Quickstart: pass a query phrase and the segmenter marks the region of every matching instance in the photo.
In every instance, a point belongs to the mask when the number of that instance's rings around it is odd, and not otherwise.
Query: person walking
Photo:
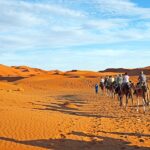
[[[95,86],[95,93],[98,94],[99,86],[97,83]]]

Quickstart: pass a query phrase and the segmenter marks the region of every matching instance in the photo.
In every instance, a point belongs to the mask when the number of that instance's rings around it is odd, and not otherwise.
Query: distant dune
[[[0,65],[0,76],[3,77],[9,77],[9,76],[13,77],[11,76],[16,77],[24,77],[33,76],[35,75],[48,73],[48,72],[41,69],[33,68],[25,66],[11,66],[11,67],[3,65]]]
[[[109,68],[103,71],[99,71],[102,72],[110,72],[123,73],[127,72],[128,74],[133,76],[138,75],[141,71],[145,71],[143,72],[147,75],[150,75],[150,66],[142,68],[129,69],[121,68]]]
[[[3,77],[28,77],[37,75],[41,75],[45,74],[50,75],[61,75],[66,77],[75,78],[80,78],[84,77],[89,78],[96,78],[100,76],[108,75],[112,74],[110,75],[114,75],[117,73],[113,72],[109,72],[107,71],[106,73],[104,72],[85,71],[86,70],[73,70],[64,72],[59,70],[52,70],[48,71],[36,68],[32,68],[27,66],[11,66],[11,67],[3,65],[0,65],[0,76]]]
[[[0,65],[0,76],[17,76],[21,73],[19,71],[11,67],[6,66],[4,65]]]
[[[135,76],[139,74],[141,72],[139,71],[144,71],[145,74],[150,75],[150,66],[143,68],[128,69],[122,68],[109,68],[105,70],[97,72],[84,70],[73,70],[64,72],[59,70],[52,70],[48,71],[36,68],[32,68],[27,66],[11,66],[11,67],[4,65],[0,65],[0,76],[3,77],[27,77],[39,75],[60,75],[71,78],[84,78],[82,77],[91,78],[96,78],[100,76],[111,75],[115,75],[119,73],[123,73],[128,72],[129,75]]]

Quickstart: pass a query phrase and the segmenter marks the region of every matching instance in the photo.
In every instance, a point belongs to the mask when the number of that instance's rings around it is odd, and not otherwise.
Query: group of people
[[[114,86],[116,89],[117,87],[122,88],[124,86],[130,87],[130,86],[132,82],[130,81],[130,77],[127,72],[125,74],[121,74],[114,76],[110,76],[102,77],[100,81],[100,84],[98,85],[97,83],[95,86],[95,90],[97,94],[98,92],[99,86],[107,88],[111,87],[109,86]],[[143,86],[147,87],[147,80],[146,76],[143,71],[141,71],[139,77],[138,76],[138,81],[137,85],[140,89]]]
[[[130,82],[130,77],[128,74],[128,73],[116,75],[117,76],[110,76],[102,77],[100,81],[100,84],[96,84],[95,87],[96,92],[98,95],[99,89],[100,86],[101,90],[101,94],[106,93],[106,95],[114,99],[116,96],[116,94],[121,107],[124,106],[127,108],[129,98],[131,101],[133,107],[133,95],[137,96],[136,97],[137,113],[139,110],[140,103],[139,100],[142,101],[143,105],[144,114],[145,112],[147,107],[145,106],[150,106],[150,91],[148,85],[147,79],[145,74],[141,71],[138,78],[138,82],[139,83],[135,84],[131,81]]]

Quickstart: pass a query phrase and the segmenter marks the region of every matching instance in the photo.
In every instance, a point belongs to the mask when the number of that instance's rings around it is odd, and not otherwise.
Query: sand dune
[[[13,68],[19,71],[20,73],[20,75],[26,76],[30,76],[35,75],[47,73],[47,71],[41,69],[28,67],[29,66],[14,66],[11,68]]]
[[[150,150],[150,111],[148,108],[145,115],[141,106],[140,108],[140,112],[136,113],[136,100],[134,97],[134,107],[131,107],[131,103],[129,100],[129,106],[127,110],[120,108],[117,99],[111,99],[103,95],[95,95],[94,88],[95,83],[99,82],[99,76],[109,74],[95,72],[83,71],[75,71],[63,72],[55,70],[53,71],[46,71],[24,67],[14,67],[0,66],[0,73],[1,77],[0,84],[0,149],[3,150],[60,150],[114,150]],[[132,80],[136,80],[137,76],[132,76]],[[15,78],[19,76],[21,78]]]
[[[48,71],[40,70],[42,69],[33,68],[25,66],[13,66],[11,67],[3,65],[0,65],[0,76],[3,77],[10,77],[8,76],[13,77],[25,77],[32,76],[40,74],[48,73]]]
[[[149,67],[139,68],[132,69],[118,68],[110,68],[100,72],[117,72],[115,73],[119,72],[117,73],[122,73],[126,72],[130,75],[134,76],[137,75],[142,71],[145,71],[143,72],[147,75],[150,75],[150,67],[148,66]]]
[[[0,75],[1,77],[12,76],[10,77],[14,76],[27,77],[31,76],[47,74],[52,75],[61,75],[70,77],[75,78],[85,77],[88,78],[96,78],[102,76],[111,75],[115,75],[119,73],[123,73],[128,72],[129,74],[130,75],[135,76],[139,74],[141,72],[139,71],[144,71],[145,74],[150,75],[150,68],[149,66],[144,68],[127,69],[123,68],[109,68],[103,71],[96,72],[92,71],[80,70],[73,70],[64,72],[59,70],[54,70],[48,71],[36,68],[32,68],[27,66],[11,66],[11,67],[3,65],[0,65]]]
[[[0,76],[18,76],[19,75],[19,71],[11,67],[6,66],[4,65],[0,65]]]
[[[74,70],[72,71],[68,71],[63,74],[66,76],[72,77],[76,78],[74,77],[79,78],[85,77],[88,78],[97,78],[102,76],[111,75],[115,75],[118,73],[110,72],[105,72],[103,73],[91,71],[78,70]]]

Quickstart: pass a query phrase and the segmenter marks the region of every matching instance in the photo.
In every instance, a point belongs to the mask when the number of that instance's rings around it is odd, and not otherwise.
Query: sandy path
[[[40,89],[31,91],[33,90],[23,92],[2,90],[0,92],[0,149],[5,150],[33,150],[43,149],[62,150],[79,150],[77,149],[86,150],[121,150],[128,149],[134,150],[138,149],[142,150],[146,150],[150,149],[150,111],[144,115],[141,108],[141,113],[136,113],[135,108],[129,108],[126,110],[119,108],[117,100],[113,100],[105,96],[96,96],[91,89],[75,90],[61,89],[61,91],[55,89],[48,92],[44,92]]]

